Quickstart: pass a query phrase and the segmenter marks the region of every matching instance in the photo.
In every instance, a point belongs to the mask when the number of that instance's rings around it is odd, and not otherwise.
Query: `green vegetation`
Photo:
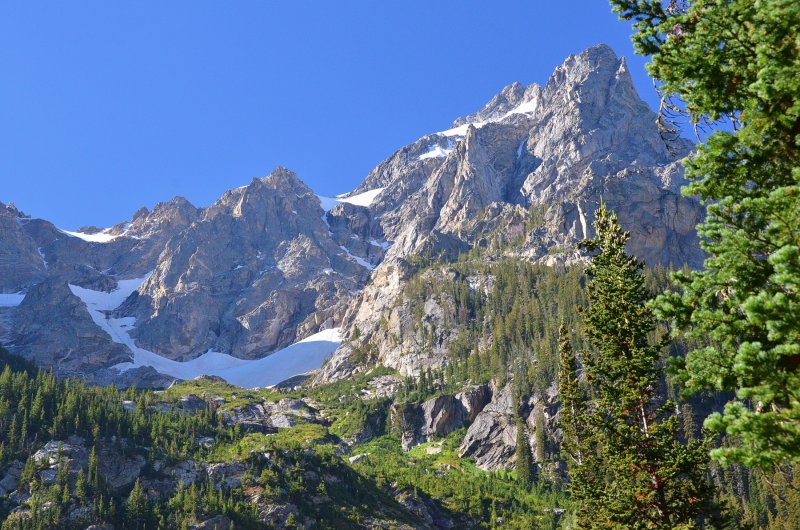
[[[560,320],[577,327],[575,307],[586,305],[582,270],[578,266],[559,273],[549,267],[507,257],[497,262],[487,262],[465,254],[458,262],[449,264],[435,263],[419,271],[409,282],[404,293],[404,300],[417,321],[417,329],[423,330],[423,349],[435,334],[434,324],[425,317],[424,308],[426,300],[435,300],[444,309],[444,328],[458,333],[448,344],[448,364],[443,374],[426,374],[417,381],[409,381],[406,388],[408,401],[417,401],[434,394],[439,389],[449,391],[460,388],[466,382],[480,383],[495,379],[500,387],[513,380],[518,397],[536,392],[542,394],[555,378],[557,367],[555,351]],[[481,280],[491,288],[486,290],[470,287],[470,279]],[[492,337],[488,349],[476,347],[482,337]]]
[[[557,518],[552,510],[563,505],[563,496],[543,483],[536,483],[531,489],[517,478],[516,473],[506,472],[489,473],[476,468],[472,463],[457,456],[457,448],[465,432],[457,431],[440,441],[418,446],[406,453],[400,449],[399,439],[394,436],[385,436],[358,447],[357,452],[368,456],[354,466],[358,471],[371,477],[379,485],[391,484],[392,489],[405,491],[417,498],[434,498],[452,514],[466,516],[473,520],[483,522],[482,528],[500,527],[514,529],[557,528]],[[497,524],[498,519],[503,521],[502,525]]]
[[[639,53],[650,56],[649,72],[659,84],[663,97],[662,123],[669,134],[676,134],[679,128],[668,118],[686,114],[695,128],[714,131],[698,147],[698,154],[686,163],[689,184],[684,193],[701,197],[707,203],[707,217],[699,232],[709,256],[702,270],[674,276],[680,290],[659,298],[658,310],[689,337],[706,341],[679,362],[682,383],[688,391],[711,389],[736,392],[722,413],[710,414],[705,426],[728,435],[729,444],[712,452],[722,462],[738,462],[766,469],[800,462],[800,75],[800,28],[800,3],[793,0],[752,0],[664,2],[660,0],[611,0],[620,17],[634,22],[634,42]],[[728,119],[729,126],[720,126],[721,119]]]
[[[226,411],[255,402],[276,402],[283,397],[287,397],[287,394],[270,388],[246,389],[229,384],[225,381],[209,377],[204,377],[200,379],[184,381],[179,384],[171,386],[162,392],[155,395],[154,399],[168,403],[190,395],[195,395],[210,400],[220,397],[218,410]]]
[[[588,306],[584,312],[585,327],[590,349],[581,355],[586,390],[576,388],[575,362],[567,358],[562,363],[564,370],[574,370],[561,376],[564,387],[563,407],[568,410],[565,432],[574,437],[568,444],[574,457],[569,460],[570,487],[578,528],[657,528],[662,529],[708,527],[719,528],[721,523],[709,479],[708,446],[700,438],[683,443],[679,438],[680,426],[672,404],[658,394],[662,370],[660,363],[662,344],[651,342],[650,337],[655,328],[655,318],[647,304],[651,296],[644,285],[643,264],[625,253],[625,245],[629,237],[619,226],[616,216],[601,203],[595,222],[596,238],[583,243],[595,254],[587,271]],[[567,345],[561,347],[563,358],[569,354]]]
[[[544,484],[525,485],[513,472],[488,473],[459,458],[456,451],[463,429],[442,441],[403,452],[396,437],[387,433],[389,399],[360,400],[370,379],[392,372],[382,368],[346,381],[305,390],[301,396],[320,405],[331,419],[330,426],[298,420],[298,424],[271,434],[249,433],[221,424],[221,413],[233,410],[221,398],[241,406],[299,394],[274,391],[244,391],[209,378],[181,383],[162,393],[89,387],[75,380],[57,381],[52,375],[36,370],[0,349],[3,370],[0,379],[0,426],[5,435],[0,454],[0,474],[15,460],[25,463],[18,490],[29,493],[28,511],[9,515],[3,511],[3,529],[28,529],[83,528],[92,523],[112,523],[118,528],[184,528],[216,515],[228,516],[236,528],[260,528],[259,507],[268,504],[296,506],[296,522],[309,515],[317,520],[320,528],[350,528],[370,522],[391,525],[419,524],[414,506],[428,506],[447,518],[492,529],[498,520],[504,520],[503,528],[530,528],[533,522],[555,529],[556,517],[550,509],[562,503],[564,497]],[[187,485],[156,469],[186,461],[240,463],[244,466],[240,485],[216,484],[202,475]],[[36,461],[32,456],[48,440],[74,440],[73,435],[80,435],[91,452],[80,470],[71,469],[59,446],[55,480],[45,479],[48,460]],[[145,456],[148,462],[137,479],[125,490],[112,489],[106,482],[103,466],[108,464],[108,447],[120,448],[119,460],[135,455]],[[374,441],[354,447],[353,454],[367,454],[366,460],[351,466],[342,456],[341,436],[354,436],[366,428],[376,414]],[[208,402],[221,402],[217,410],[180,411],[180,400],[190,394],[206,396]],[[153,497],[149,488],[158,480],[167,480],[174,488],[164,497]],[[216,440],[211,448],[199,443],[203,435]]]

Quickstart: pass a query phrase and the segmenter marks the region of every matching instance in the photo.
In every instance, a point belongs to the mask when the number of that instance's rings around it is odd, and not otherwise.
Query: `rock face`
[[[106,442],[99,445],[98,452],[99,472],[103,477],[105,482],[112,491],[118,493],[124,490],[134,483],[141,473],[146,464],[146,458],[141,454],[126,454],[123,448],[113,443]]]
[[[99,325],[73,287],[108,293],[117,289],[120,280],[148,277],[137,291],[115,309],[113,318],[135,318],[132,333],[137,345],[176,360],[188,360],[210,350],[245,358],[257,358],[337,323],[351,296],[367,282],[372,265],[381,259],[386,248],[366,243],[358,244],[350,230],[358,230],[369,241],[370,232],[357,224],[341,222],[335,233],[328,227],[320,199],[290,171],[279,168],[264,179],[255,179],[250,185],[230,191],[209,208],[197,209],[181,197],[137,212],[130,221],[102,230],[91,227],[68,233],[43,220],[31,219],[11,206],[0,206],[0,275],[7,284],[0,285],[0,293],[17,293],[18,303],[0,303],[0,338],[15,351],[62,375],[78,375],[100,384],[165,386],[171,379],[145,367],[122,373],[111,367],[130,360],[133,352],[120,340]],[[366,207],[342,203],[352,215],[368,218]]]
[[[487,385],[482,385],[463,391],[456,395],[444,395],[435,397],[425,401],[421,405],[402,403],[393,405],[392,410],[393,424],[397,425],[401,435],[401,445],[406,452],[416,445],[444,436],[462,427],[471,424],[491,399],[491,392]]]
[[[11,463],[6,470],[5,473],[0,481],[0,496],[7,496],[17,488],[19,484],[19,479],[24,468],[23,462],[16,460]]]
[[[486,406],[477,416],[469,428],[459,450],[459,456],[472,458],[479,467],[486,470],[495,470],[505,467],[515,454],[517,430],[513,417],[514,408],[510,388],[497,393],[491,403]]]
[[[367,279],[368,270],[354,261],[330,238],[318,197],[289,170],[278,169],[265,179],[256,179],[246,187],[226,192],[221,199],[204,211],[200,219],[168,243],[150,277],[141,287],[136,298],[124,312],[137,317],[135,336],[141,346],[178,360],[188,360],[211,349],[248,358],[260,357],[295,340],[299,328],[316,332],[320,323],[336,315],[336,307]]]
[[[660,138],[653,113],[637,95],[625,62],[602,44],[566,59],[543,85],[509,84],[481,110],[456,120],[451,129],[425,136],[393,154],[369,173],[356,191],[336,199],[319,198],[291,171],[279,167],[268,176],[227,192],[208,208],[196,208],[181,197],[137,212],[131,220],[107,229],[88,227],[70,234],[43,220],[31,219],[11,205],[0,205],[0,294],[24,293],[23,303],[0,303],[0,338],[15,351],[61,374],[78,374],[100,384],[164,384],[153,371],[119,374],[112,366],[131,359],[130,348],[101,328],[69,286],[112,292],[122,280],[148,277],[128,299],[108,311],[116,318],[134,318],[130,333],[137,346],[172,360],[189,361],[210,350],[246,359],[259,358],[323,329],[341,326],[346,334],[358,327],[360,336],[343,344],[317,377],[317,383],[341,379],[364,369],[363,348],[378,352],[368,362],[385,364],[408,376],[444,366],[451,334],[444,325],[447,301],[428,301],[423,309],[429,328],[437,330],[431,342],[419,328],[401,297],[420,255],[453,257],[478,245],[493,257],[510,255],[554,265],[578,263],[577,242],[590,235],[594,211],[601,198],[618,213],[623,227],[631,231],[630,250],[650,264],[699,265],[703,258],[694,229],[703,212],[698,203],[678,193],[683,180],[680,161],[691,153],[691,143],[679,139],[669,146]]]

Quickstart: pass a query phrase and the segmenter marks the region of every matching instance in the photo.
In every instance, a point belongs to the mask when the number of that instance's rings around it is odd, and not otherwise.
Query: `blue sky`
[[[603,41],[628,58],[638,91],[653,107],[656,100],[641,57],[633,57],[629,25],[617,20],[604,0],[520,1],[323,1],[281,2],[262,0],[217,1],[187,0],[124,2],[3,0],[0,9],[0,200],[68,229],[86,225],[108,226],[128,218],[137,209],[181,194],[200,207],[214,202],[225,190],[264,175],[277,165],[289,167],[320,194],[335,194],[353,189],[374,166],[397,149],[425,134],[447,128],[456,117],[476,111],[502,87],[514,81],[542,83],[566,56]]]

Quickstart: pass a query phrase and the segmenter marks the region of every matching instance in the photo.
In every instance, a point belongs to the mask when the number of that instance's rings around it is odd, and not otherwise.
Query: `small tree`
[[[534,479],[534,467],[533,456],[531,451],[529,438],[525,423],[520,416],[517,416],[516,421],[517,434],[516,441],[516,469],[517,475],[521,483],[528,487],[532,486]]]
[[[87,485],[86,476],[83,469],[80,469],[77,476],[75,486],[75,495],[78,501],[78,504],[82,506],[84,505],[87,499]]]
[[[136,529],[146,529],[149,516],[149,504],[142,488],[139,480],[137,479],[131,492],[128,498],[125,515],[129,526]]]

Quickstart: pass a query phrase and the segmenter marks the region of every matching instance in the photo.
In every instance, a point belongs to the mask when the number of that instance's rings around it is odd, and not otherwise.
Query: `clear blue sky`
[[[638,91],[654,106],[655,96],[640,57],[633,57],[628,24],[618,21],[603,0],[381,1],[177,1],[55,1],[5,0],[0,3],[0,200],[67,229],[85,225],[108,226],[128,218],[137,209],[181,194],[197,205],[209,205],[228,188],[243,185],[280,165],[288,166],[320,194],[335,194],[353,189],[380,160],[426,133],[447,128],[454,118],[477,110],[500,89],[513,81],[542,83],[566,56],[603,41],[628,58]]]

